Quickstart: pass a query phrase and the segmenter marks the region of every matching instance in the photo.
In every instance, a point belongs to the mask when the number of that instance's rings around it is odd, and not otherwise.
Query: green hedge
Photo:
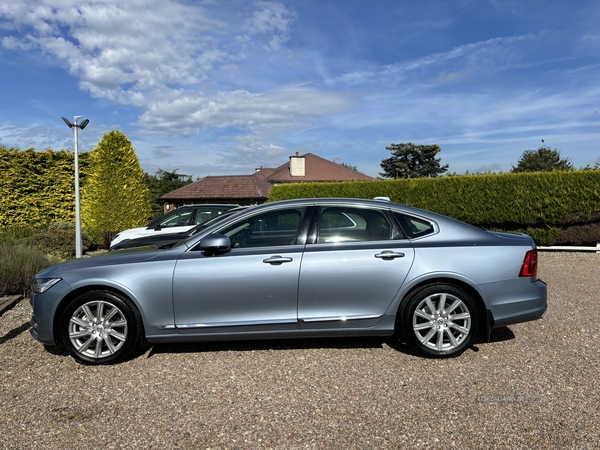
[[[360,198],[371,198],[385,195],[395,202],[430,210],[483,228],[510,231],[523,231],[531,235],[541,246],[560,242],[564,232],[571,227],[598,221],[600,209],[600,170],[595,170],[514,174],[510,173],[475,176],[457,176],[428,179],[380,180],[368,182],[315,183],[288,184],[275,186],[270,192],[269,201],[294,198],[337,197]]]
[[[65,150],[58,151],[48,150],[41,152],[30,149],[22,151],[15,149],[10,149],[0,146],[0,176],[2,180],[0,187],[0,231],[6,228],[22,226],[38,227],[57,221],[74,221],[74,154]],[[87,153],[80,153],[80,185],[83,184],[89,158]]]

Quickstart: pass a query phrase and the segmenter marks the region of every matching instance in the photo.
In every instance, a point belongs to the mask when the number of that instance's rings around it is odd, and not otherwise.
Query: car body
[[[170,233],[155,233],[129,239],[123,239],[109,249],[113,251],[150,246],[160,248],[166,248],[173,245],[194,235],[217,222],[248,207],[242,206],[226,211],[184,232]]]
[[[547,285],[537,278],[537,249],[528,235],[486,231],[441,215],[387,201],[352,199],[303,199],[262,204],[230,216],[169,249],[118,253],[72,261],[49,268],[35,276],[31,293],[33,337],[47,344],[62,344],[77,361],[88,364],[110,364],[124,359],[141,342],[153,343],[337,336],[389,336],[400,339],[422,355],[430,357],[457,356],[471,346],[476,335],[498,327],[541,318],[547,309]]]
[[[235,204],[201,204],[199,205],[190,205],[182,206],[150,222],[147,227],[134,228],[122,231],[116,234],[110,244],[111,248],[123,240],[155,235],[162,234],[184,232],[196,226],[217,216],[230,209],[239,206]]]

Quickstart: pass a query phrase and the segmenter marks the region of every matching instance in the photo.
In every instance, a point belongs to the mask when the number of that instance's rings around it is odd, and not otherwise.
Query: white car
[[[110,246],[111,248],[118,243],[125,240],[163,233],[173,233],[184,232],[233,208],[238,207],[238,205],[220,204],[203,204],[199,205],[189,205],[183,206],[172,211],[149,223],[148,227],[134,228],[119,232],[112,240]]]

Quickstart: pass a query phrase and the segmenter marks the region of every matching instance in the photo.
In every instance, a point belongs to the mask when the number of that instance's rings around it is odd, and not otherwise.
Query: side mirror
[[[160,225],[161,224],[156,224],[153,228],[153,230],[158,231],[160,231],[162,229]]]
[[[206,252],[206,254],[211,256],[217,254],[221,250],[227,250],[231,248],[231,242],[229,237],[219,234],[209,234],[201,240],[200,245],[200,249]]]

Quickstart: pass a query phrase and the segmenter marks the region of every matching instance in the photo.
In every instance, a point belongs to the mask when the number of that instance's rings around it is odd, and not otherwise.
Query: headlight
[[[61,280],[61,278],[34,278],[32,285],[32,289],[34,293],[38,294],[42,294],[53,286]]]

